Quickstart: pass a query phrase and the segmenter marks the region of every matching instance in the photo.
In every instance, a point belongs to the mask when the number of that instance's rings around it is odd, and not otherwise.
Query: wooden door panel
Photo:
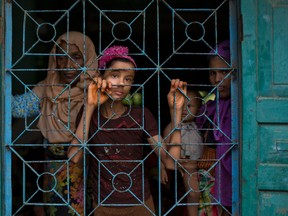
[[[288,47],[288,32],[287,28],[288,24],[288,0],[267,0],[263,1],[258,1],[258,51],[259,55],[258,62],[258,82],[259,90],[256,105],[258,129],[258,155],[254,156],[258,158],[257,189],[259,193],[258,206],[258,211],[259,215],[287,215],[288,210],[287,206],[288,194],[288,180],[287,176],[288,170],[288,117],[287,113],[288,109],[288,75],[287,71],[288,61],[288,51],[283,47]]]
[[[266,192],[260,192],[260,196],[259,198],[260,204],[258,205],[262,207],[260,208],[259,212],[259,215],[264,216],[281,216],[288,215],[287,203],[287,199],[288,193],[286,192],[277,192],[270,191]]]
[[[288,0],[267,0],[263,1],[259,1],[258,36],[259,61],[258,65],[259,71],[259,92],[261,96],[278,96],[283,97],[288,96],[288,75],[287,71],[288,61],[287,62],[288,56],[287,48],[288,46],[288,33],[287,29],[288,23]]]
[[[288,191],[287,177],[288,169],[288,126],[279,124],[263,124],[259,126],[259,157],[258,176],[257,174],[258,182],[258,190],[267,190]],[[288,193],[287,195],[286,200],[288,197]]]
[[[242,215],[255,216],[288,215],[288,208],[287,204],[288,196],[288,180],[287,176],[288,170],[288,81],[288,54],[287,50],[288,44],[288,0],[243,0],[241,3],[243,18],[243,40],[242,44],[243,72],[243,116],[242,175]]]
[[[257,100],[257,119],[258,123],[288,123],[288,98],[286,97],[269,97],[263,98],[265,97],[259,97]],[[287,70],[286,73],[288,74]],[[288,62],[288,57],[287,60]]]
[[[260,164],[258,168],[258,188],[261,192],[261,190],[278,191],[288,191],[287,177],[288,169],[288,164],[277,164],[279,165],[273,164]],[[286,195],[286,203],[287,205],[288,196],[288,192]]]
[[[261,125],[259,128],[259,160],[260,164],[265,163],[265,164],[278,165],[285,164],[288,166],[288,127],[287,125],[274,125],[270,124],[272,125]]]

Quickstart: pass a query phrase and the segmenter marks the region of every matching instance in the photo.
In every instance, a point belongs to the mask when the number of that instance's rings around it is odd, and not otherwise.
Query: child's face
[[[59,70],[60,78],[60,83],[65,84],[69,84],[78,76],[77,80],[76,80],[72,83],[76,84],[79,80],[80,79],[78,75],[81,73],[81,70],[77,70],[75,69],[79,69],[80,65],[82,68],[84,65],[84,59],[82,54],[78,47],[74,44],[69,44],[69,50],[67,50],[67,43],[63,41],[59,44],[60,47],[68,53],[68,55],[64,55],[58,56],[56,58],[56,63],[57,69],[70,69],[68,70]],[[61,49],[57,48],[56,49],[56,53],[58,54],[62,54],[64,53]]]
[[[229,76],[225,79],[224,79],[226,75],[230,72],[229,70],[225,70],[217,69],[218,68],[228,68],[227,64],[220,58],[217,56],[212,58],[211,59],[209,63],[210,70],[209,73],[209,79],[211,84],[213,85],[217,85],[217,89],[219,93],[220,98],[230,98],[231,94],[230,90],[231,88],[231,76]],[[223,82],[220,82],[222,81],[223,79]]]
[[[184,121],[185,122],[192,122],[197,114],[202,101],[199,97],[199,96],[189,91],[188,90],[187,95],[190,99],[189,101],[187,100],[185,100],[185,101],[182,112],[182,118]],[[188,116],[186,115],[191,114]]]
[[[104,72],[103,79],[104,79],[108,82],[112,82],[112,87],[111,92],[112,90],[111,97],[117,100],[121,100],[125,98],[130,91],[132,85],[134,81],[135,74],[135,70],[130,69],[135,67],[134,66],[133,64],[129,62],[115,61],[109,68],[109,69]]]

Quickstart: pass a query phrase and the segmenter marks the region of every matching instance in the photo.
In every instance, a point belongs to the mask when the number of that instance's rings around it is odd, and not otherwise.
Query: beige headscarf
[[[97,67],[99,67],[94,45],[90,38],[79,32],[72,31],[61,35],[57,40],[50,53],[47,76],[43,81],[39,82],[33,90],[37,96],[41,99],[40,107],[41,109],[41,116],[39,120],[38,125],[44,137],[51,143],[68,143],[72,140],[75,129],[75,120],[80,109],[84,102],[84,86],[88,86],[88,80],[98,75]],[[56,56],[55,56],[57,44],[60,44],[61,41],[65,41],[69,44],[73,44],[77,46],[83,55],[85,63],[84,65],[87,69],[86,74],[82,73],[78,82],[75,87],[65,89],[66,86],[62,85],[58,85],[60,80],[59,73],[56,69]]]

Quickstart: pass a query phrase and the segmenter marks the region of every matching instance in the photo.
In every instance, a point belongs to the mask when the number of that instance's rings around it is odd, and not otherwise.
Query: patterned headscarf
[[[87,81],[91,80],[91,78],[97,76],[98,72],[97,70],[98,64],[94,45],[90,38],[79,32],[71,31],[60,36],[56,41],[50,53],[47,76],[44,80],[37,84],[33,91],[41,100],[40,106],[41,114],[38,125],[44,137],[51,143],[66,143],[71,141],[73,137],[72,133],[75,131],[75,120],[84,100],[84,92],[83,87],[88,85]],[[81,73],[79,82],[73,87],[67,88],[67,85],[59,85],[60,77],[56,67],[56,48],[63,40],[69,44],[76,45],[79,49],[83,56],[85,61],[84,65],[87,69],[86,74]]]

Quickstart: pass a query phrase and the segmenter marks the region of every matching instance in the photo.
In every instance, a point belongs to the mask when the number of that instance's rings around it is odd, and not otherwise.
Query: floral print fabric
[[[68,161],[58,162],[50,162],[46,165],[45,169],[48,174],[44,178],[44,188],[46,192],[44,194],[44,203],[52,204],[46,207],[46,211],[47,215],[53,216],[58,215],[84,215],[84,193],[83,170],[83,163],[79,163],[75,164]],[[67,165],[69,166],[67,170]],[[85,199],[89,200],[88,198]]]
[[[15,95],[12,99],[12,116],[16,118],[21,118],[34,116],[39,114],[40,112],[40,101],[38,97],[33,93],[31,92],[27,92],[27,93],[20,95]]]

